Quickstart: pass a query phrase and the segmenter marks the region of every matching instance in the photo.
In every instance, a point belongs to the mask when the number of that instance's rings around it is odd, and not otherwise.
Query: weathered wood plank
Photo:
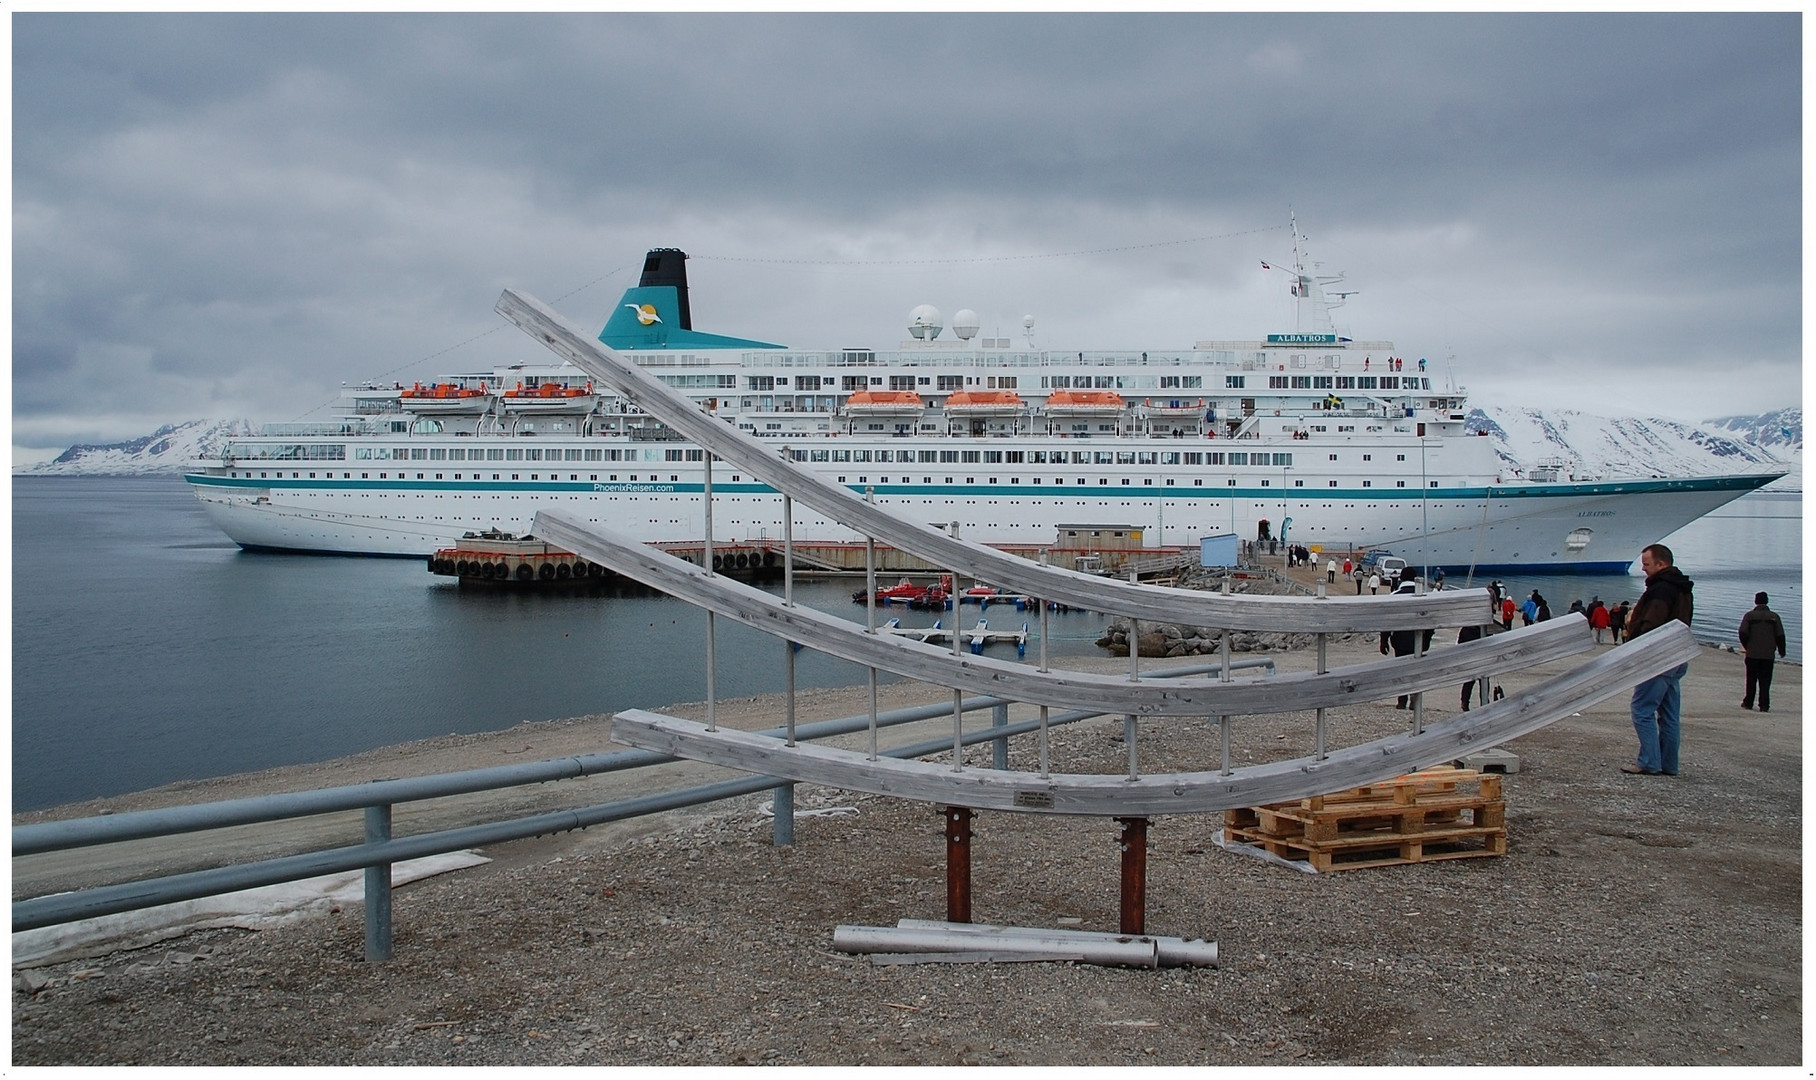
[[[716,614],[843,659],[945,687],[1069,709],[1154,716],[1197,716],[1270,713],[1344,705],[1461,684],[1470,679],[1570,656],[1593,648],[1593,636],[1582,615],[1571,615],[1410,658],[1383,659],[1319,674],[1307,672],[1225,682],[1207,676],[1132,684],[1126,677],[1078,672],[1039,672],[1028,665],[977,655],[963,655],[893,635],[868,633],[858,624],[804,607],[788,607],[777,597],[593,525],[580,523],[556,511],[541,511],[533,521],[535,534],[626,576]]]
[[[1019,592],[1151,622],[1280,632],[1331,633],[1469,625],[1487,622],[1487,590],[1448,590],[1416,596],[1255,597],[1139,585],[1038,564],[943,532],[866,502],[859,494],[777,455],[778,448],[705,413],[697,404],[598,341],[532,296],[506,289],[495,310],[563,358],[588,373],[595,381],[632,401],[693,443],[782,493],[862,535],[873,537],[943,567]]]
[[[1117,816],[1213,812],[1285,802],[1385,781],[1526,734],[1627,689],[1649,677],[1695,657],[1700,651],[1687,626],[1674,622],[1514,696],[1434,723],[1422,733],[1407,733],[1335,750],[1322,760],[1306,757],[1240,768],[1226,774],[1212,771],[1141,776],[1054,774],[1047,777],[988,769],[955,769],[951,763],[868,758],[860,752],[802,743],[790,748],[781,740],[724,728],[711,732],[701,724],[641,710],[628,710],[614,715],[613,739],[635,747],[767,775],[938,804],[1024,812]]]

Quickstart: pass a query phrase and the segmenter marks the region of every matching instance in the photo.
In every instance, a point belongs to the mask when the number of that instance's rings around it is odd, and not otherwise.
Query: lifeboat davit
[[[1103,415],[1119,413],[1127,406],[1122,396],[1112,391],[1056,390],[1046,398],[1043,408],[1050,415]]]
[[[968,416],[1012,416],[1021,412],[1024,404],[1018,393],[1011,391],[960,391],[952,393],[946,400],[945,409],[948,414]]]
[[[926,404],[919,394],[911,391],[874,391],[862,390],[853,393],[846,399],[843,408],[846,413],[857,415],[918,415],[925,410]]]

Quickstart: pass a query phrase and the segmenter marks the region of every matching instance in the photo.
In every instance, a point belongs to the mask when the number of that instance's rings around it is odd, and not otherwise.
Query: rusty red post
[[[945,807],[947,854],[947,922],[969,923],[971,919],[971,877],[970,851],[972,810],[960,807]]]
[[[1148,819],[1140,817],[1117,818],[1124,827],[1119,847],[1121,852],[1120,933],[1140,936],[1145,933],[1145,881]]]

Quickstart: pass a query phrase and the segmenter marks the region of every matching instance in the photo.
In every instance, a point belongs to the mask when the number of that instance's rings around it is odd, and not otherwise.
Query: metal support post
[[[392,953],[391,863],[366,866],[364,873],[365,903],[365,959],[369,962],[389,961]],[[364,838],[369,845],[391,840],[391,805],[366,807],[364,814]]]
[[[791,846],[793,842],[794,790],[793,784],[783,784],[773,789],[773,845],[778,847]]]
[[[1120,914],[1120,933],[1132,935],[1145,935],[1145,881],[1148,819],[1142,817],[1116,818],[1124,826],[1120,841],[1121,863]]]
[[[1009,769],[1008,758],[1007,737],[996,739],[992,744],[992,763],[994,770],[1005,771]],[[1009,710],[1007,702],[993,706],[991,714],[991,724],[992,728],[1007,727],[1009,722],[1008,715]]]
[[[971,920],[971,822],[973,811],[960,807],[946,807],[945,811],[947,859],[947,922],[968,924]]]
[[[706,700],[706,726],[709,731],[716,730],[716,628],[713,611],[706,613],[705,672]],[[703,508],[704,532],[702,564],[704,569],[709,576],[713,571],[712,465],[714,456],[707,451],[703,456]]]

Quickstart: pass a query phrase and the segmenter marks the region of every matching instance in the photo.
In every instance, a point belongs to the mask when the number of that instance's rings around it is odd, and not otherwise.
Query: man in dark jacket
[[[1631,698],[1631,715],[1640,746],[1636,764],[1622,766],[1622,772],[1651,775],[1676,775],[1678,771],[1681,710],[1681,679],[1687,671],[1687,662],[1636,685]],[[1674,620],[1690,624],[1693,612],[1692,581],[1674,566],[1672,552],[1660,543],[1644,547],[1639,560],[1646,577],[1646,589],[1626,620],[1626,636],[1631,640]]]
[[[1752,710],[1757,688],[1759,712],[1769,712],[1770,689],[1775,661],[1773,656],[1782,657],[1786,656],[1786,639],[1780,616],[1768,609],[1768,593],[1760,592],[1755,595],[1755,607],[1744,616],[1739,626],[1738,635],[1744,650],[1746,674],[1745,691],[1741,707]]]
[[[1393,657],[1413,655],[1420,647],[1418,631],[1405,629],[1380,632],[1379,648],[1380,654],[1387,655],[1391,647]],[[1416,583],[1408,581],[1400,584],[1395,590],[1395,595],[1416,594],[1418,587]],[[1429,651],[1435,632],[1432,628],[1423,631],[1423,651]],[[1411,707],[1411,696],[1401,694],[1397,699],[1396,708],[1404,710]]]

